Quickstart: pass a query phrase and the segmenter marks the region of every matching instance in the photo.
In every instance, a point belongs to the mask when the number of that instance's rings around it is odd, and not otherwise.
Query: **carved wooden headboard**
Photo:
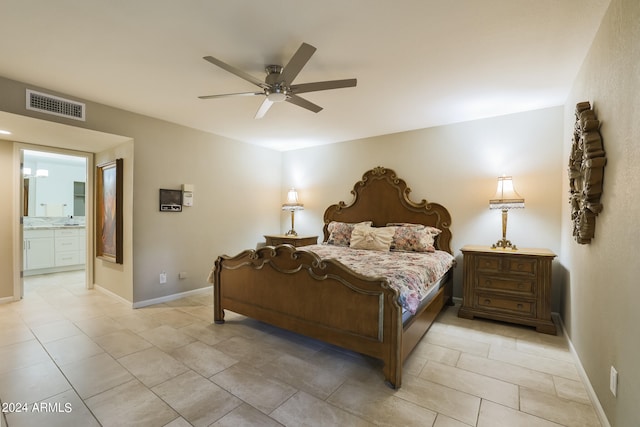
[[[373,226],[384,226],[388,223],[396,222],[417,223],[435,227],[443,231],[435,241],[436,248],[453,254],[450,246],[452,235],[450,230],[451,216],[445,207],[436,203],[429,203],[424,199],[418,203],[414,202],[409,199],[410,190],[405,181],[399,178],[393,170],[377,167],[364,173],[362,180],[357,182],[351,192],[354,197],[353,201],[348,205],[342,201],[327,208],[324,214],[324,242],[329,238],[328,225],[331,221],[350,222],[373,221]]]

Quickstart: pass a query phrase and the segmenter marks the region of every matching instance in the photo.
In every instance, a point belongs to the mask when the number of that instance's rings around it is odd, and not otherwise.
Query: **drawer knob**
[[[519,310],[523,309],[523,305],[519,303],[518,305],[517,303],[517,307]]]
[[[490,299],[485,299],[484,302],[485,304],[489,305],[491,301]]]
[[[492,283],[492,281],[487,279],[486,281],[485,279],[485,284],[486,286],[490,286]]]
[[[519,282],[517,286],[519,288],[517,289],[521,289],[525,288],[525,285],[521,282]]]

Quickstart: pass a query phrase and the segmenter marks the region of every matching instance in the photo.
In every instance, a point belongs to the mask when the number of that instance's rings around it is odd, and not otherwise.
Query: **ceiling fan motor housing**
[[[267,75],[265,81],[266,84],[265,93],[268,99],[272,102],[281,102],[286,100],[287,95],[290,91],[290,89],[282,78],[283,67],[279,65],[270,65],[265,68]]]

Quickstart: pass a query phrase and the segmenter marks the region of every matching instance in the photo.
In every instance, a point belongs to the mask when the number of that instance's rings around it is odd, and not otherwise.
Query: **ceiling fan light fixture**
[[[285,101],[287,97],[286,92],[277,90],[279,91],[275,91],[268,94],[267,97],[271,102],[280,102]]]

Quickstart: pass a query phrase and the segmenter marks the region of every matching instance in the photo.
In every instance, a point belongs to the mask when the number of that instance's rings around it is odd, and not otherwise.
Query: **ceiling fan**
[[[316,50],[316,48],[303,42],[286,66],[276,65],[268,65],[265,69],[267,75],[264,82],[212,56],[205,56],[203,59],[261,88],[262,91],[199,96],[200,99],[208,99],[228,97],[262,95],[267,96],[255,114],[256,119],[262,118],[274,103],[285,101],[316,113],[323,108],[299,96],[297,94],[333,89],[355,87],[357,83],[356,79],[348,79],[296,84],[291,84]]]

